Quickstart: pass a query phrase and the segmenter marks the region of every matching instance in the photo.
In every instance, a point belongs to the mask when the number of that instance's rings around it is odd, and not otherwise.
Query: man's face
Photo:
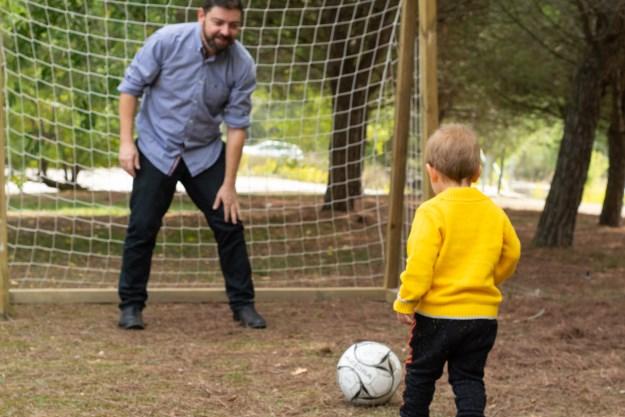
[[[232,10],[216,6],[205,12],[201,7],[198,11],[198,20],[202,27],[202,32],[206,45],[211,49],[213,53],[218,53],[225,49],[234,42],[240,31],[241,25],[241,12],[238,10]]]

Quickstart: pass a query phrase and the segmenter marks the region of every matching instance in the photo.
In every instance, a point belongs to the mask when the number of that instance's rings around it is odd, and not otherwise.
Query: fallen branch
[[[544,314],[546,310],[543,308],[535,314],[527,318],[514,320],[514,323],[517,323],[525,321],[529,321],[534,320],[540,317]]]

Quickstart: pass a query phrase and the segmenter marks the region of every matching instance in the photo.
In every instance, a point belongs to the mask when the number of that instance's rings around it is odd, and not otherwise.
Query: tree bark
[[[567,247],[573,244],[578,207],[581,201],[591,157],[596,128],[600,114],[601,101],[606,80],[610,80],[622,65],[622,47],[625,36],[625,19],[623,15],[623,3],[605,2],[596,3],[578,1],[583,29],[586,37],[587,49],[576,71],[564,126],[564,133],[559,152],[556,168],[544,209],[541,215],[533,242],[536,246]]]
[[[591,157],[596,127],[600,113],[601,95],[601,75],[602,68],[600,55],[596,51],[590,50],[578,68],[573,85],[573,90],[565,122],[564,133],[559,152],[556,168],[544,209],[540,218],[534,240],[536,246],[567,247],[573,245],[573,240],[578,207],[581,201]]]
[[[330,37],[329,61],[327,71],[333,94],[333,133],[329,148],[329,167],[327,188],[324,197],[323,210],[351,211],[363,194],[362,177],[368,120],[368,104],[371,97],[379,90],[379,70],[374,67],[386,56],[388,43],[393,29],[391,22],[393,17],[391,12],[384,13],[387,2],[380,1],[372,4],[355,2],[333,10],[329,8],[325,20],[337,22]],[[362,22],[355,25],[354,21]],[[363,19],[371,15],[370,19]]]
[[[621,215],[623,204],[623,199],[625,184],[625,116],[624,112],[625,104],[625,95],[622,86],[622,79],[620,76],[616,78],[612,96],[613,100],[611,120],[608,132],[608,146],[609,158],[608,179],[601,213],[599,219],[599,224],[612,227],[620,227],[622,219]]]
[[[501,194],[502,185],[505,165],[505,149],[501,151],[500,164],[500,168],[497,183],[497,195]]]
[[[330,163],[327,188],[324,198],[324,209],[332,209],[340,211],[348,211],[354,208],[354,203],[362,194],[362,176],[367,122],[367,101],[363,94],[351,94],[339,93],[334,108],[334,131],[332,140],[330,144]],[[349,81],[349,77],[341,81]]]

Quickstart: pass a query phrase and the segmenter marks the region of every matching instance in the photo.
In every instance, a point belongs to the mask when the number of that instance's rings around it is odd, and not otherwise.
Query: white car
[[[251,145],[245,145],[243,148],[243,153],[247,155],[274,158],[283,158],[301,161],[304,157],[303,151],[296,145],[290,143],[273,140],[267,140]]]

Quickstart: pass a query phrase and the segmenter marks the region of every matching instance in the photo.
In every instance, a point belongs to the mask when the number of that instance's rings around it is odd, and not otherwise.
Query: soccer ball
[[[337,381],[340,388],[346,398],[350,403],[360,405],[378,405],[388,402],[399,385],[402,374],[402,366],[397,356],[386,345],[371,341],[364,341],[353,344],[345,351],[339,360],[337,366]]]

